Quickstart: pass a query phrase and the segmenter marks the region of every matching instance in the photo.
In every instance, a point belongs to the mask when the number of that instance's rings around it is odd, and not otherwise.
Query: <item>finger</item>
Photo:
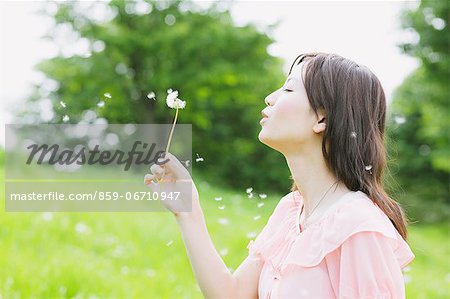
[[[157,164],[153,164],[150,168],[151,173],[157,175],[159,175],[163,173],[163,168],[159,165]]]
[[[151,184],[154,181],[152,180],[156,177],[152,174],[146,174],[144,177],[144,184],[147,185]]]
[[[174,155],[167,151],[163,161],[168,160],[167,162],[163,164],[168,166],[167,168],[172,170],[175,173],[185,176],[189,177],[189,173],[185,167]]]

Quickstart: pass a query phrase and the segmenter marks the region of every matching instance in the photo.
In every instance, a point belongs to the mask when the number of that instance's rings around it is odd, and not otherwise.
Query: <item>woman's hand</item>
[[[154,192],[161,194],[165,191],[166,200],[159,200],[165,207],[177,216],[186,212],[189,213],[199,205],[199,197],[197,189],[188,170],[183,165],[175,156],[167,152],[165,156],[157,160],[166,161],[163,165],[153,164],[150,169],[151,173],[144,176],[144,184]]]

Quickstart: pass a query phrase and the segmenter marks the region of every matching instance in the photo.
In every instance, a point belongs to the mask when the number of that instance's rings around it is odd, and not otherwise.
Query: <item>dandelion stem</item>
[[[166,147],[165,154],[167,154],[168,150],[169,150],[172,137],[173,133],[176,123],[178,115],[179,108],[177,106],[176,111],[176,113],[174,119],[174,120],[169,136],[168,142]],[[161,178],[158,182],[161,182],[163,180],[165,173],[164,171]]]

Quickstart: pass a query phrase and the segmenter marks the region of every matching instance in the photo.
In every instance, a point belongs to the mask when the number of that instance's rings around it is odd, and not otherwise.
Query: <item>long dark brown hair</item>
[[[336,175],[337,179],[345,184],[347,188],[353,191],[359,190],[367,194],[372,201],[386,214],[402,237],[406,241],[408,220],[401,206],[386,193],[382,184],[387,161],[387,152],[384,144],[386,109],[386,101],[384,92],[381,84],[377,77],[366,67],[338,55],[319,52],[298,55],[290,68],[289,75],[295,63],[299,64],[304,61],[305,73],[303,81],[311,108],[317,116],[320,109],[325,110],[326,120],[326,126],[323,133],[322,152],[328,168]],[[294,180],[290,191],[298,190]]]

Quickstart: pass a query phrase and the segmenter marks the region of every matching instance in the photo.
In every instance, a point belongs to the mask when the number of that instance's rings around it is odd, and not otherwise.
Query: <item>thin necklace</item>
[[[328,192],[330,191],[334,184],[335,185],[338,181],[338,180],[334,182],[322,197],[316,205],[312,210],[307,218],[305,215],[305,220],[303,224],[303,227],[305,227],[308,221],[308,220],[314,211],[325,197]],[[301,213],[302,215],[305,206],[303,202],[302,211],[301,209]]]

